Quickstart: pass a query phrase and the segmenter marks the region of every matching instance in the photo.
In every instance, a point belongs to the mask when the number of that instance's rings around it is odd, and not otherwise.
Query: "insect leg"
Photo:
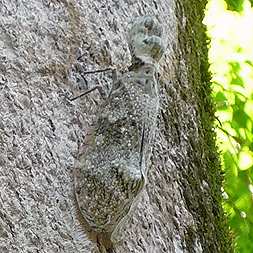
[[[104,92],[101,86],[96,86],[79,95],[73,98],[68,99],[71,101],[73,101],[77,99],[90,93],[95,90],[98,90],[101,96],[104,97]]]
[[[82,76],[87,85],[87,81],[84,76],[85,75],[91,74],[104,72],[108,71],[112,71],[112,78],[114,83],[117,79],[117,73],[116,69],[109,67],[108,68],[97,70],[88,71],[82,72],[81,76]],[[101,86],[96,86],[92,88],[77,96],[68,100],[73,101],[81,97],[86,95],[95,90],[98,90],[99,93],[102,98],[104,99],[106,98],[106,94],[105,92]]]
[[[144,150],[144,145],[145,131],[145,122],[142,129],[141,143],[140,150],[140,163],[139,163],[141,171],[142,169],[143,155],[144,155],[143,152],[144,154],[143,148]],[[143,172],[142,173],[143,175]]]

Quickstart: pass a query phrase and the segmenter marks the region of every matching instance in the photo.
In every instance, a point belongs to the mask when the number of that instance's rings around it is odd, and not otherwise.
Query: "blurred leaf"
[[[239,128],[246,128],[247,124],[247,121],[249,117],[248,116],[243,110],[235,110],[233,113],[232,126],[234,129],[239,130]]]
[[[253,65],[252,61],[248,60],[246,60],[245,63],[246,63],[252,67],[253,67]],[[253,4],[253,0],[252,0],[252,2]]]
[[[228,10],[235,11],[239,12],[243,10],[243,4],[244,0],[224,0],[226,1]]]
[[[214,98],[217,105],[217,107],[219,110],[226,109],[227,107],[227,99],[224,93],[220,91],[221,92],[217,92],[215,95],[215,98]]]
[[[240,99],[238,95],[235,95],[235,104],[232,106],[233,110],[233,115],[231,124],[233,128],[237,130],[238,133],[239,128],[246,128],[247,126],[247,122],[249,119],[249,117],[245,111],[244,112],[245,103],[244,101]]]
[[[235,103],[236,107],[240,109],[240,110],[244,110],[245,102],[243,100],[242,101],[238,95],[235,95]]]
[[[241,67],[239,62],[229,62],[230,68],[229,75],[230,73],[231,79],[230,83],[233,85],[234,85],[244,86],[244,84],[243,80],[240,75]]]
[[[246,211],[248,204],[249,200],[249,196],[248,192],[243,193],[245,194],[242,193],[235,203],[236,207],[241,211],[239,212]],[[247,215],[247,213],[245,213],[246,215],[246,217],[245,216],[245,215],[241,213],[240,214],[241,218],[245,218],[248,216]]]
[[[253,151],[253,142],[251,142],[248,147],[249,147],[249,150],[252,151]]]

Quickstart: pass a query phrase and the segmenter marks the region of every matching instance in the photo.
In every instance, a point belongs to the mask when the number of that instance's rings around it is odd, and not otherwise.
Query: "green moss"
[[[196,233],[200,239],[203,248],[203,252],[234,252],[233,247],[233,240],[227,224],[227,218],[222,208],[221,188],[223,179],[216,143],[216,136],[213,130],[214,122],[214,105],[211,96],[211,85],[210,81],[211,77],[209,70],[207,41],[206,31],[202,22],[204,15],[204,11],[207,1],[188,0],[184,0],[178,3],[177,14],[179,21],[179,38],[180,48],[183,53],[183,58],[187,64],[188,79],[190,84],[191,89],[180,93],[182,99],[189,103],[196,104],[200,123],[198,129],[201,137],[197,140],[191,140],[191,145],[194,151],[191,158],[193,167],[189,166],[182,178],[186,178],[187,182],[181,182],[184,186],[184,196],[189,210],[195,218],[198,224],[196,228],[189,228],[185,240],[189,251],[193,253],[193,246],[195,241]],[[207,188],[203,190],[203,182],[207,182]],[[182,71],[178,65],[178,71]]]

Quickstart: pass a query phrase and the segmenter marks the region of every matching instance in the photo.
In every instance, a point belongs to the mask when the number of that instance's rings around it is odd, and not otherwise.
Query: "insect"
[[[133,23],[128,34],[128,43],[132,58],[132,63],[127,72],[123,73],[121,77],[113,83],[112,88],[108,96],[99,108],[97,120],[93,124],[85,138],[83,146],[80,150],[74,170],[75,196],[78,209],[79,217],[89,238],[96,243],[100,252],[115,252],[112,239],[119,226],[126,221],[130,210],[137,199],[146,182],[147,164],[151,154],[151,147],[156,125],[157,116],[159,108],[159,99],[157,77],[157,66],[164,52],[164,47],[162,37],[162,28],[154,18],[150,16],[138,17]]]

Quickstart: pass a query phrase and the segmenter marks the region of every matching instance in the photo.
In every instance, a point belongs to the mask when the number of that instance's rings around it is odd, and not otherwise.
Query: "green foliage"
[[[235,12],[227,11],[227,5],[221,0],[210,0],[208,11],[206,15],[205,22],[208,27],[208,32],[211,39],[209,54],[213,76],[213,95],[217,108],[216,116],[217,118],[217,133],[225,177],[224,186],[222,190],[224,199],[224,207],[228,214],[230,219],[230,225],[235,234],[237,245],[237,252],[244,253],[253,253],[253,245],[252,241],[253,237],[253,59],[252,43],[253,41],[253,31],[244,28],[253,25],[253,12],[248,1],[226,1],[233,10],[241,10],[240,14]]]
[[[224,0],[226,1],[228,10],[240,12],[243,10],[243,5],[245,1],[246,0]],[[253,0],[248,1],[251,3],[251,7],[253,4]]]
[[[243,4],[244,0],[226,0],[227,6],[228,6],[228,10],[237,11],[239,12],[243,10]]]

